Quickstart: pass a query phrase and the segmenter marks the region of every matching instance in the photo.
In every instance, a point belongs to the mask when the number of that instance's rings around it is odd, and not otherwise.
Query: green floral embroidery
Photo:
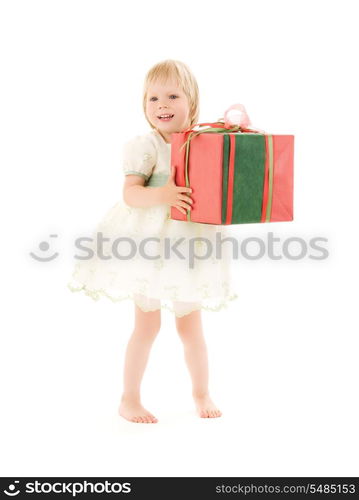
[[[204,284],[199,287],[195,288],[200,291],[202,295],[202,297],[206,298],[210,297],[209,291],[208,290],[209,286],[206,284]]]

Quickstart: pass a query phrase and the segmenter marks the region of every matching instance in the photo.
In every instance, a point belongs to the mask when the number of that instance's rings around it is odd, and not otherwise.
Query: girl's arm
[[[123,191],[123,197],[126,204],[133,207],[146,208],[161,204],[159,187],[155,187],[148,189],[144,186],[145,180],[144,178],[138,175],[126,175],[125,180]]]
[[[146,208],[157,205],[166,204],[178,208],[182,213],[186,213],[185,209],[191,209],[192,199],[187,195],[181,193],[190,193],[192,192],[191,188],[176,186],[175,181],[175,168],[172,167],[170,176],[167,183],[163,186],[157,187],[150,187],[144,186],[145,180],[142,176],[136,175],[126,175],[123,191],[123,197],[126,204],[133,207]]]

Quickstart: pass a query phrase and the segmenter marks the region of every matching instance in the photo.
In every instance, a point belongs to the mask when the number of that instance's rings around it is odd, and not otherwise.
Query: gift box
[[[289,221],[293,221],[293,180],[294,136],[262,133],[255,130],[231,125],[221,122],[198,124],[184,132],[171,134],[171,164],[176,166],[175,182],[177,186],[184,186],[192,188],[193,208],[184,214],[175,207],[171,207],[171,219],[221,225]],[[208,126],[204,129],[194,130],[196,126]]]

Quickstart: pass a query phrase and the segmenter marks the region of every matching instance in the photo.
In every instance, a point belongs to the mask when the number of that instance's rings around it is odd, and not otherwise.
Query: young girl
[[[101,250],[90,259],[79,261],[68,286],[73,291],[82,290],[97,301],[103,295],[115,301],[130,299],[134,302],[135,312],[134,330],[127,346],[124,371],[124,384],[119,414],[129,421],[140,423],[154,423],[158,421],[155,416],[142,406],[140,395],[141,382],[152,345],[160,329],[162,308],[168,308],[175,316],[176,328],[184,346],[185,359],[192,379],[192,393],[199,417],[218,417],[222,415],[210,397],[208,387],[208,367],[207,350],[202,329],[201,310],[218,311],[238,296],[230,290],[229,258],[223,244],[221,260],[215,254],[215,235],[222,226],[170,219],[171,206],[184,213],[193,206],[192,189],[175,185],[175,166],[171,164],[171,134],[182,131],[198,123],[199,107],[198,85],[187,65],[177,60],[165,60],[152,67],[147,73],[144,84],[143,101],[144,114],[152,130],[148,134],[135,136],[124,145],[123,169],[125,177],[122,201],[115,204],[108,212],[95,231],[97,243],[101,232]],[[186,242],[187,246],[176,246],[183,256],[171,255],[169,259],[163,249],[163,243],[166,238],[173,244]],[[195,240],[195,262],[191,265],[186,251],[190,239]],[[203,237],[211,242],[213,251],[211,256],[203,244]],[[108,244],[108,255],[103,254],[103,241]],[[124,244],[120,252],[118,246]],[[206,250],[204,256],[200,250]]]

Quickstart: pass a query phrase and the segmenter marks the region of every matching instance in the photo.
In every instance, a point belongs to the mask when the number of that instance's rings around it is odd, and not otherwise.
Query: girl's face
[[[156,82],[149,86],[146,101],[146,113],[147,117],[151,123],[161,134],[168,143],[171,143],[171,133],[181,132],[189,126],[189,105],[187,97],[174,81],[170,80],[164,84]],[[160,118],[164,115],[171,115],[167,117]]]

